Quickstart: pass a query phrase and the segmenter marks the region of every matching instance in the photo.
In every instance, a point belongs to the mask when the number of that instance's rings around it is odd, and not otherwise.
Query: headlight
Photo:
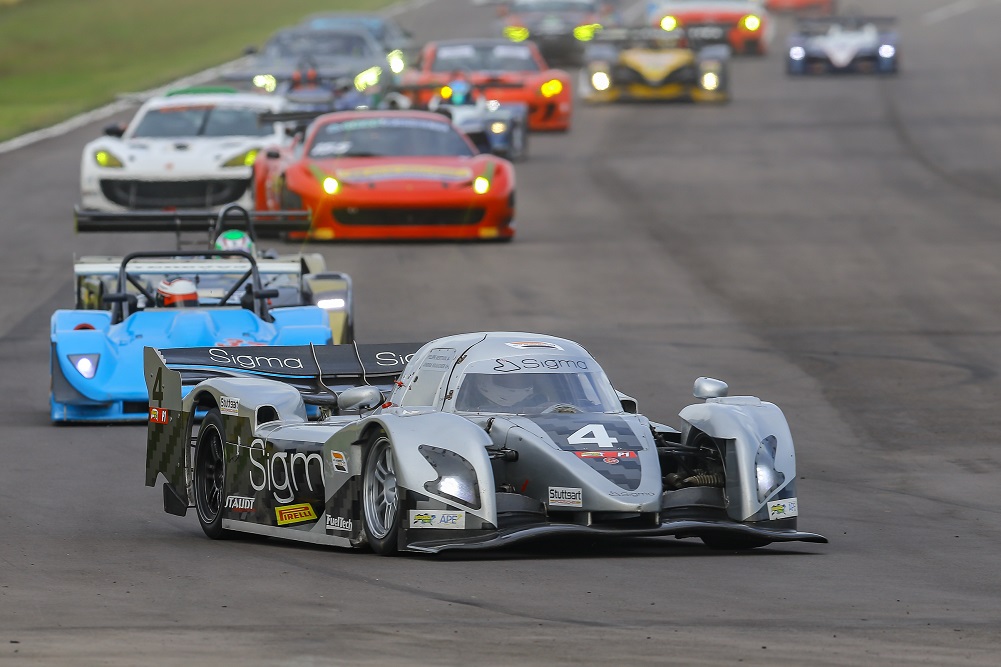
[[[99,150],[94,153],[94,160],[99,166],[107,168],[122,168],[123,164],[121,160],[111,153],[104,150]]]
[[[741,25],[746,29],[753,32],[758,30],[761,26],[761,20],[758,16],[754,15],[746,15],[741,20]]]
[[[499,121],[494,121],[490,126],[490,131],[495,134],[501,134],[507,130],[507,124],[503,122]]]
[[[387,60],[390,68],[393,73],[398,74],[404,70],[405,66],[405,62],[402,51],[397,49],[390,52],[387,56]]]
[[[252,166],[260,149],[255,148],[247,151],[232,158],[223,164],[224,167],[243,167]]]
[[[610,86],[610,79],[607,73],[600,71],[593,73],[591,77],[591,83],[595,90],[600,91],[607,90]]]
[[[770,435],[763,439],[759,445],[755,459],[755,472],[757,484],[758,501],[763,502],[779,488],[785,480],[784,474],[775,470],[775,463],[774,459],[777,447],[777,441],[774,435]]]
[[[705,72],[701,78],[701,83],[703,88],[708,91],[715,91],[719,86],[720,81],[718,74],[711,72]]]
[[[555,96],[562,92],[563,88],[563,84],[559,80],[551,79],[541,85],[540,90],[541,94],[545,97],[550,98]]]
[[[896,51],[894,46],[888,44],[884,44],[879,47],[878,52],[880,57],[888,59],[893,57]]]
[[[354,80],[355,87],[359,92],[363,92],[367,89],[378,85],[382,71],[381,67],[373,66],[363,71],[356,76]]]
[[[792,60],[799,61],[804,59],[806,55],[805,48],[798,46],[790,47],[789,56]]]
[[[323,189],[327,194],[332,195],[336,194],[339,190],[340,186],[339,182],[333,177],[327,177],[323,179],[322,184]]]
[[[84,378],[91,379],[95,376],[100,356],[99,354],[81,354],[79,355],[68,355],[68,359],[73,366]]]
[[[277,87],[277,79],[272,75],[268,74],[254,75],[253,82],[254,86],[270,93],[275,91]]]
[[[317,306],[326,310],[339,310],[344,309],[346,302],[345,298],[338,297],[334,298],[328,298],[317,300]]]
[[[441,448],[423,444],[417,449],[438,473],[438,479],[424,483],[425,490],[475,509],[480,507],[480,493],[475,469],[467,460],[455,452]]]
[[[594,37],[596,32],[600,31],[604,27],[600,24],[594,23],[596,24],[587,24],[578,26],[573,29],[573,34],[576,39],[580,41],[591,41]]]
[[[475,193],[480,195],[484,194],[488,192],[490,188],[490,181],[486,177],[482,176],[478,176],[474,179],[472,187]]]
[[[671,15],[667,15],[661,19],[660,26],[663,30],[668,31],[673,31],[678,27],[679,23],[677,19]]]
[[[530,33],[527,28],[520,26],[506,26],[503,30],[503,35],[510,40],[516,42],[520,42],[528,39]]]

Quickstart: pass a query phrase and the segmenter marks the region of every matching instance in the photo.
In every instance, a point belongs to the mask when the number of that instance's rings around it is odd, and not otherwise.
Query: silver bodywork
[[[165,509],[181,514],[193,502],[197,480],[192,461],[192,415],[219,408],[226,433],[226,497],[240,498],[241,510],[223,514],[222,528],[340,546],[361,546],[368,542],[364,495],[367,452],[380,437],[389,440],[402,516],[397,548],[416,551],[494,547],[548,534],[657,535],[748,540],[751,547],[775,541],[827,541],[821,536],[796,530],[795,455],[786,420],[777,407],[753,397],[726,397],[726,384],[702,377],[696,386],[708,399],[683,410],[681,432],[635,413],[635,400],[612,389],[598,363],[573,341],[530,333],[492,332],[451,336],[428,343],[412,354],[375,348],[357,354],[364,374],[399,368],[386,401],[369,413],[337,414],[318,422],[307,421],[303,397],[316,398],[286,383],[301,383],[316,367],[316,379],[342,394],[341,409],[372,399],[372,393],[331,384],[347,377],[329,373],[311,348],[256,348],[238,359],[218,350],[208,350],[212,363],[169,364],[188,372],[210,368],[226,376],[202,381],[180,400],[181,373],[165,365],[163,353],[146,349],[146,372],[152,410],[166,410],[170,417],[149,425],[146,483],[152,486],[159,472],[165,475]],[[553,400],[529,409],[463,410],[464,383],[495,381],[483,376],[537,378]],[[676,456],[707,459],[691,470],[674,462]],[[278,525],[291,508],[299,512],[291,525]],[[551,395],[557,386],[573,387],[575,394]],[[448,518],[449,528],[431,523]]]

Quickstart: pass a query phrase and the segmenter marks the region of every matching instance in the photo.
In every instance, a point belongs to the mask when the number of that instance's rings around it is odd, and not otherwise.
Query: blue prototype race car
[[[304,298],[286,306],[285,291],[299,283],[302,262],[260,261],[244,250],[134,252],[119,261],[114,291],[105,293],[102,280],[97,280],[100,295],[95,297],[92,283],[110,268],[95,260],[77,262],[77,310],[57,310],[51,318],[51,421],[145,421],[148,416],[148,399],[143,372],[143,347],[179,347],[328,344],[332,342],[331,320],[328,311]],[[89,297],[82,300],[80,290],[88,291]],[[93,301],[112,305],[105,310]]]

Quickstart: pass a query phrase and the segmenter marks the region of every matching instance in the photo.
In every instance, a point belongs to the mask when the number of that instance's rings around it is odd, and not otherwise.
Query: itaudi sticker
[[[556,487],[549,487],[548,492],[548,504],[551,506],[582,507],[582,488]]]

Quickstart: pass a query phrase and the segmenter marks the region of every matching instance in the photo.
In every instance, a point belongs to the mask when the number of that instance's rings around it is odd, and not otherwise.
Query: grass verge
[[[0,141],[47,126],[112,101],[117,93],[144,90],[240,56],[247,45],[260,45],[276,28],[295,23],[308,13],[346,9],[371,10],[389,4],[392,0],[161,0],[23,0],[12,4],[7,0],[0,0]]]

